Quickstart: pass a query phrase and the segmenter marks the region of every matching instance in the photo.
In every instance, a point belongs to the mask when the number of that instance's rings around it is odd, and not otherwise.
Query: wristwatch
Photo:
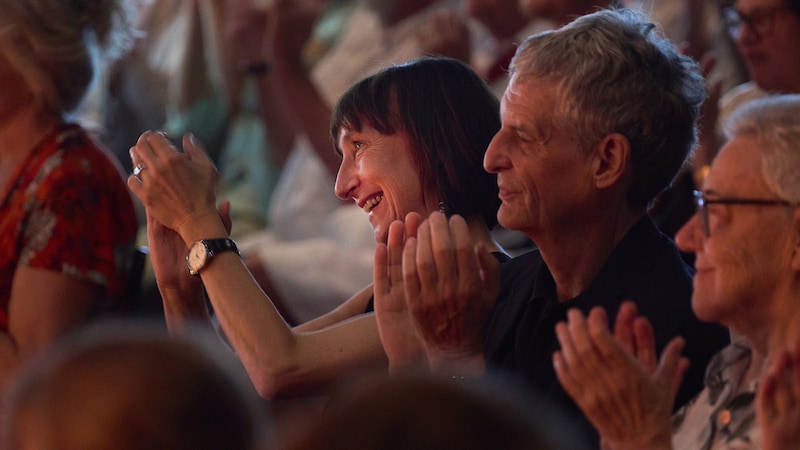
[[[233,251],[239,254],[236,244],[232,239],[226,238],[219,238],[217,239],[206,239],[194,242],[190,248],[186,258],[186,263],[189,273],[194,276],[199,276],[199,272],[208,265],[210,261],[216,254],[227,251]]]

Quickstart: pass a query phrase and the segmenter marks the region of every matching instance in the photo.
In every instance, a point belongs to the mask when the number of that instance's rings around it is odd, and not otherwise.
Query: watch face
[[[208,251],[203,243],[198,241],[199,242],[194,243],[190,249],[187,258],[187,265],[189,269],[193,274],[198,272],[206,264],[206,260],[208,255]]]

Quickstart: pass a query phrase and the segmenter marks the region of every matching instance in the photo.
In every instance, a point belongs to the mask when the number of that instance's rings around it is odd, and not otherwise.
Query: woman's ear
[[[606,136],[595,148],[595,154],[596,158],[594,168],[594,176],[595,186],[599,189],[609,188],[619,182],[627,173],[630,159],[630,143],[626,137],[618,133],[613,133]]]

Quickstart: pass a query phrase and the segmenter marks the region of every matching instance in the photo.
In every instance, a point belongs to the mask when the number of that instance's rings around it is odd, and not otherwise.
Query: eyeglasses
[[[729,34],[734,38],[738,38],[741,31],[742,24],[748,25],[750,29],[758,38],[772,33],[774,28],[776,16],[778,12],[792,9],[788,6],[784,5],[779,6],[760,8],[755,10],[749,14],[744,14],[734,8],[725,8],[723,11],[723,19],[727,27]]]
[[[702,192],[695,190],[693,193],[696,206],[701,219],[701,223],[705,237],[709,237],[710,233],[708,213],[708,205],[716,204],[737,205],[772,206],[778,206],[795,207],[800,205],[785,200],[775,199],[755,199],[727,198],[707,199]]]

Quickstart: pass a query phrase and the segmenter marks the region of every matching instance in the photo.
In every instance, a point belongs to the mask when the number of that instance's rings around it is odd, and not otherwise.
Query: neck
[[[645,212],[634,212],[622,205],[618,209],[607,208],[603,211],[593,211],[597,214],[587,216],[584,220],[573,221],[573,226],[558,226],[544,232],[528,235],[536,244],[555,281],[559,301],[573,299],[584,291],[600,271],[615,248],[634,224],[643,216]]]
[[[800,309],[797,304],[798,299],[796,293],[800,291],[800,280],[793,280],[785,288],[777,290],[778,293],[759,301],[759,311],[749,312],[743,324],[731,324],[730,327],[738,333],[746,337],[753,351],[753,359],[748,374],[748,379],[759,379],[769,368],[771,364],[780,353],[787,350],[800,343]]]
[[[42,108],[35,107],[36,102],[32,102],[29,107],[22,107],[12,116],[8,117],[0,126],[0,140],[3,144],[0,154],[0,166],[4,167],[15,166],[29,154],[48,132],[63,122],[63,118],[57,114]]]

